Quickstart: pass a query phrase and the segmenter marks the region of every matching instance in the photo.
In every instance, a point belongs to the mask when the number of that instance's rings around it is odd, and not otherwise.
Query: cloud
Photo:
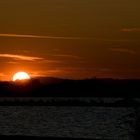
[[[0,77],[6,76],[4,75],[6,74],[1,73],[0,72]]]
[[[54,55],[52,56],[61,57],[73,59],[81,59],[83,58],[78,56],[67,54],[56,54],[58,55]]]
[[[46,36],[32,35],[27,35],[13,34],[0,34],[0,37],[10,37],[23,38],[32,38],[45,39],[61,39],[72,40],[76,39],[75,40],[85,39],[89,39],[84,37],[83,38],[81,37],[70,37],[56,36]]]
[[[140,32],[140,28],[125,28],[120,30],[123,32]]]
[[[7,78],[6,79],[7,75],[3,73],[0,73],[0,81],[4,81],[8,79]]]
[[[47,63],[56,64],[61,63],[61,61],[57,60],[47,60],[43,59],[45,60],[35,62],[38,64],[49,64]]]
[[[54,69],[52,70],[51,68],[50,70],[42,71],[31,72],[30,75],[33,77],[44,77],[49,76],[47,77],[51,76],[55,76],[55,75],[63,73],[63,71],[59,69]]]
[[[69,40],[94,40],[98,41],[111,42],[127,42],[136,41],[138,40],[123,39],[117,39],[103,38],[89,37],[71,37],[57,36],[41,36],[37,35],[23,34],[25,35],[19,34],[0,34],[0,37],[7,37],[22,38],[29,38],[44,39],[54,39]],[[124,31],[127,29],[122,29],[122,31]]]
[[[124,48],[111,48],[111,51],[118,52],[127,53],[131,54],[135,54],[136,52],[135,51]]]
[[[21,55],[9,54],[0,54],[0,57],[7,58],[11,58],[20,60],[31,61],[42,60],[45,58],[38,57],[34,57]]]

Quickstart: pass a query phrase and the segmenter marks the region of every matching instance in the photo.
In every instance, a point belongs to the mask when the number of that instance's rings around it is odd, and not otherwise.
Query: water
[[[133,108],[114,108],[108,107],[110,108],[104,107],[70,107],[42,106],[0,106],[0,134],[5,135],[16,135],[37,136],[41,136],[62,137],[85,138],[92,138],[122,140],[127,140],[132,139],[131,133],[133,132],[134,128],[130,124],[135,124],[135,116]],[[129,120],[129,123],[125,122]]]

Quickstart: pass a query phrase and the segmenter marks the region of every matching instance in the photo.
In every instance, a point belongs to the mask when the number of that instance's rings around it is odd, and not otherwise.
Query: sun
[[[21,80],[25,80],[30,79],[30,77],[28,73],[24,72],[18,72],[14,74],[12,78],[12,81]]]

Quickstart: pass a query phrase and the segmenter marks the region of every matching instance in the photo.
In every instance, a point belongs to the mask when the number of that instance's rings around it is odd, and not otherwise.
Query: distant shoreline
[[[12,82],[0,82],[0,97],[32,97],[36,98],[43,97],[70,97],[96,97],[100,98],[109,97],[120,98],[118,97],[125,98],[140,98],[140,80],[136,79],[134,80],[130,79],[124,80],[105,78],[106,79],[99,79],[93,78],[95,79],[76,80],[62,79],[55,78],[51,78],[45,77],[47,78],[39,79],[34,79]]]

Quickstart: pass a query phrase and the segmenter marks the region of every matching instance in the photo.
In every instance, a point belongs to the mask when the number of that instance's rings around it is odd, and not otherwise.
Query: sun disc
[[[14,75],[12,79],[13,81],[20,80],[25,80],[30,79],[30,77],[28,73],[24,72],[18,72],[15,74]]]

